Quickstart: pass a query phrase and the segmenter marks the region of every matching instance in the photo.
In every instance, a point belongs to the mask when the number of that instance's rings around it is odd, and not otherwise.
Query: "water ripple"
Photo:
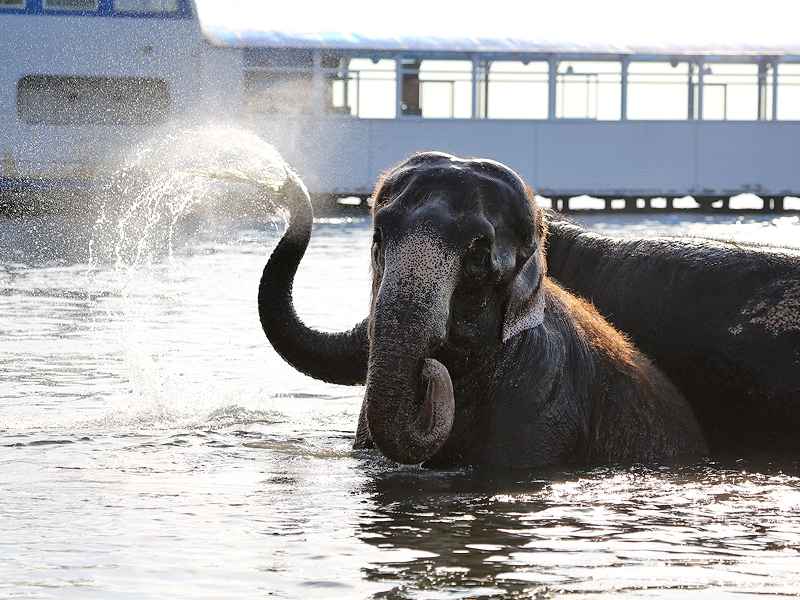
[[[95,223],[61,218],[0,222],[0,575],[0,597],[73,598],[243,598],[273,596],[288,598],[551,598],[567,594],[598,597],[731,597],[735,594],[796,595],[800,587],[800,469],[795,462],[765,457],[717,457],[689,465],[669,464],[614,468],[484,472],[468,470],[432,471],[395,465],[376,452],[351,449],[364,389],[328,385],[299,375],[270,349],[258,324],[254,300],[264,261],[277,240],[280,221],[254,213],[240,220],[190,218],[177,222],[170,248],[148,253],[153,263],[116,271],[114,261],[95,260],[89,270],[87,248],[76,247],[90,238]],[[309,325],[343,331],[364,318],[368,308],[369,222],[319,222],[295,284],[297,311]],[[683,216],[641,223],[599,223],[607,230],[723,231],[747,239],[796,237],[797,220],[759,221]]]

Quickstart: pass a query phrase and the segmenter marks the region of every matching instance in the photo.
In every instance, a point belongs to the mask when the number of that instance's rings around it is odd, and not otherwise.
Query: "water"
[[[184,189],[170,209],[149,206],[141,212],[103,210],[104,227],[98,228],[96,214],[0,220],[0,598],[548,598],[564,593],[593,596],[684,597],[784,596],[800,593],[800,475],[797,464],[760,457],[712,457],[696,464],[516,472],[432,471],[395,465],[374,453],[350,449],[363,389],[324,384],[300,375],[274,354],[261,332],[256,311],[256,291],[261,270],[284,225],[271,208],[244,198],[247,209],[228,211],[191,177],[161,186]],[[316,221],[314,237],[295,284],[298,311],[309,324],[329,330],[347,329],[364,317],[368,303],[369,222],[362,219]],[[791,244],[800,238],[798,217],[610,216],[586,216],[593,225],[610,232],[685,231]],[[131,243],[137,230],[146,230],[147,247]]]

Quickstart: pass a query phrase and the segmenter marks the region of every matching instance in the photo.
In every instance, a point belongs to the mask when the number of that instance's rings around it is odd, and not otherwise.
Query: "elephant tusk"
[[[449,435],[453,423],[455,410],[453,386],[448,370],[444,365],[435,359],[426,358],[421,373],[423,379],[428,383],[425,399],[422,410],[415,423],[416,429],[430,441],[435,440],[435,445],[441,446]]]

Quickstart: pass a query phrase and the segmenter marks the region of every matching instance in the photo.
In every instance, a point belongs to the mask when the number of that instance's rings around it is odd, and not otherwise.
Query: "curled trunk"
[[[347,332],[331,334],[317,331],[306,326],[296,314],[292,297],[293,279],[310,240],[313,218],[311,205],[307,190],[296,174],[287,169],[287,178],[282,190],[288,202],[290,215],[289,223],[284,235],[273,252],[262,274],[258,296],[259,315],[264,332],[278,354],[298,370],[312,377],[332,383],[354,385],[363,383],[366,377],[369,343],[367,335],[367,320],[363,321]]]

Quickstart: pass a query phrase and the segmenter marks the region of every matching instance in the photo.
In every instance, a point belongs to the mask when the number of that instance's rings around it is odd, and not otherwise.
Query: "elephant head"
[[[469,402],[469,382],[476,371],[514,334],[542,323],[543,295],[538,292],[545,273],[542,212],[534,205],[532,192],[512,170],[492,160],[460,159],[446,154],[429,152],[415,155],[385,173],[374,191],[372,264],[373,282],[371,315],[351,331],[338,334],[319,333],[302,324],[292,305],[292,282],[311,235],[312,217],[309,195],[299,178],[289,171],[284,190],[291,215],[289,226],[264,269],[259,290],[259,311],[264,331],[278,353],[298,370],[317,378],[341,384],[367,383],[356,441],[358,447],[374,444],[384,455],[400,463],[426,462],[442,448]],[[455,387],[451,376],[454,369],[457,376]]]
[[[543,296],[538,293],[545,271],[542,247],[543,215],[533,202],[533,194],[512,170],[492,160],[467,160],[440,153],[420,153],[408,159],[384,175],[374,191],[372,260],[373,294],[368,333],[370,342],[364,414],[372,442],[386,456],[400,463],[419,463],[432,457],[445,444],[459,412],[467,409],[468,399],[457,397],[447,365],[458,370],[456,390],[468,391],[471,371],[480,369],[486,355],[495,354],[506,340],[523,330],[538,325],[542,321]]]

